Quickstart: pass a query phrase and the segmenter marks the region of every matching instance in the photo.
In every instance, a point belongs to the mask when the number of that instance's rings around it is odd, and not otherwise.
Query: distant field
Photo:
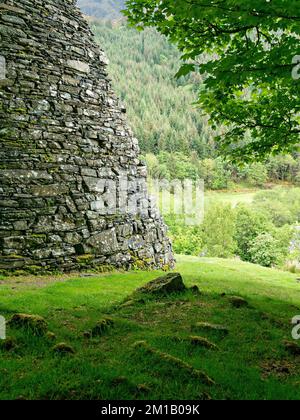
[[[205,194],[205,201],[206,205],[210,205],[216,203],[220,203],[231,204],[234,208],[237,204],[241,203],[245,204],[249,204],[253,201],[254,197],[260,190],[259,189],[255,190],[247,190],[239,192],[225,191],[207,191]]]
[[[260,188],[254,189],[240,188],[240,190],[238,186],[236,190],[221,190],[217,191],[208,190],[204,192],[204,201],[206,210],[210,205],[221,203],[225,204],[229,204],[233,207],[235,207],[239,204],[243,204],[250,205],[253,201],[255,197],[259,192],[268,190]],[[160,192],[159,197],[153,191],[152,186],[150,181],[149,185],[149,189],[150,193],[154,195],[157,199],[158,205],[163,215],[169,214],[162,210],[162,192]],[[286,185],[279,185],[273,187],[276,188],[290,190],[297,187]],[[173,204],[174,200],[172,194],[170,197],[171,206],[171,210],[173,208]]]

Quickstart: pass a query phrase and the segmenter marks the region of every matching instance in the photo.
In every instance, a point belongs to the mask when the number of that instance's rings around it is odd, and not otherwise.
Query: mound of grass
[[[48,326],[48,325],[44,318],[40,316],[36,315],[32,315],[28,314],[19,313],[13,315],[9,322],[9,325],[14,328],[24,329],[31,332],[32,334],[37,335],[43,335],[47,332]]]
[[[58,354],[74,354],[75,352],[73,348],[69,345],[66,343],[62,342],[57,344],[53,347],[53,351]]]
[[[97,322],[97,324],[93,327],[91,331],[91,335],[92,337],[101,336],[107,332],[114,324],[114,320],[110,318],[106,317]]]
[[[192,345],[199,346],[201,346],[208,349],[217,350],[218,348],[216,345],[207,339],[203,337],[199,336],[190,336],[189,339]]]

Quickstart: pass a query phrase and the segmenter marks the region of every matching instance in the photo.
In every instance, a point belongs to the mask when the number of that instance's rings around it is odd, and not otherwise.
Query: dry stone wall
[[[171,246],[166,234],[166,228],[160,216],[148,197],[146,185],[146,168],[140,160],[138,143],[125,121],[125,108],[120,104],[113,91],[106,71],[107,60],[103,51],[96,45],[88,25],[75,5],[75,0],[5,0],[0,3],[0,55],[5,64],[5,72],[0,81],[0,270],[58,271],[69,271],[84,268],[110,266],[129,268],[133,266],[154,268],[174,265]]]

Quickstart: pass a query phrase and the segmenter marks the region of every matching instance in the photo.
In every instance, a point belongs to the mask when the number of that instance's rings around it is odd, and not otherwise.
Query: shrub
[[[252,256],[249,250],[249,248],[254,240],[262,233],[267,233],[271,231],[273,227],[271,223],[270,223],[266,214],[256,211],[244,205],[239,205],[236,209],[235,239],[237,243],[237,253],[243,260],[247,261],[251,261]]]
[[[268,177],[268,174],[266,166],[262,163],[254,163],[252,164],[248,164],[244,166],[240,172],[240,176],[248,183],[252,186],[256,187],[260,187],[264,185],[267,181]]]
[[[201,253],[203,245],[202,235],[202,231],[201,226],[187,226],[175,216],[169,216],[164,218],[169,228],[169,235],[172,241],[173,247],[174,252],[178,254],[193,255],[198,255]]]
[[[280,242],[276,239],[269,233],[262,233],[255,238],[252,242],[249,248],[250,261],[257,264],[267,267],[271,267],[278,264],[282,261],[282,257],[280,247]]]
[[[236,242],[234,238],[235,232],[235,213],[230,205],[216,204],[218,205],[211,206],[206,212],[202,228],[203,230],[203,241],[207,255],[213,257],[227,258],[233,256],[236,249]]]

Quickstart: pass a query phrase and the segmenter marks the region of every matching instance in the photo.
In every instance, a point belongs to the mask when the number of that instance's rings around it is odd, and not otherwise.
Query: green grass
[[[8,335],[15,339],[17,346],[11,351],[0,349],[0,399],[26,398],[31,399],[201,399],[210,396],[214,399],[300,399],[300,359],[287,353],[282,340],[291,339],[291,318],[300,313],[300,285],[293,274],[264,268],[238,261],[179,256],[176,270],[181,272],[188,287],[197,284],[203,293],[198,297],[189,292],[157,300],[150,299],[127,306],[119,306],[137,287],[158,276],[160,272],[139,272],[103,274],[93,277],[66,276],[54,278],[39,277],[0,279],[0,314],[9,318],[13,313],[22,312],[44,316],[49,324],[49,330],[55,333],[56,339],[52,342],[44,337],[35,337],[29,332],[8,328]],[[225,337],[216,330],[198,333],[218,346],[218,351],[191,344],[188,338],[196,333],[191,328],[195,322],[206,322],[222,325],[230,330]],[[101,336],[90,338],[84,337],[83,332],[92,329],[106,314],[115,320],[115,325]],[[56,355],[51,348],[58,342],[65,342],[73,347],[75,355]],[[237,295],[247,299],[249,307],[233,308],[229,300],[230,295]],[[193,369],[202,371],[216,382],[212,387],[204,384],[193,374]],[[172,359],[185,361],[192,369],[186,369]],[[138,341],[147,341],[147,346],[132,346]],[[164,353],[174,357],[163,357]]]
[[[207,191],[205,194],[205,205],[208,206],[212,204],[220,203],[225,204],[230,204],[233,208],[239,204],[247,204],[247,205],[252,203],[255,196],[261,190],[257,189],[252,190],[238,191]]]

